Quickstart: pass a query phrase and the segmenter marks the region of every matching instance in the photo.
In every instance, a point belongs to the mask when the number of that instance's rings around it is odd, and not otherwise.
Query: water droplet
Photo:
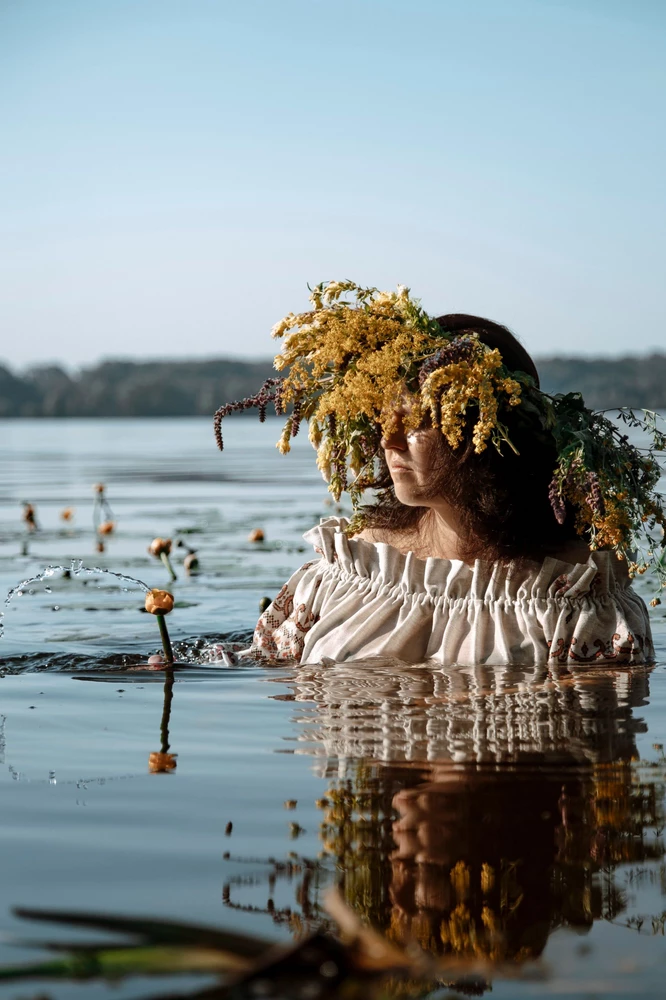
[[[54,605],[52,609],[54,611],[58,611],[60,610],[60,606],[56,605]]]

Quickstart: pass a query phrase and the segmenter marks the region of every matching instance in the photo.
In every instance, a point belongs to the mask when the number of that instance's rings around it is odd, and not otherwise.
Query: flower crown
[[[516,451],[502,416],[517,406],[536,432],[550,436],[558,454],[548,495],[556,519],[563,524],[569,504],[575,512],[577,530],[593,549],[609,546],[627,563],[632,577],[652,564],[666,587],[666,512],[656,488],[661,472],[655,453],[666,449],[666,435],[658,427],[655,412],[620,409],[619,420],[648,434],[649,446],[639,450],[604,413],[589,411],[579,393],[550,395],[541,391],[528,373],[506,369],[499,349],[487,347],[474,333],[447,333],[421,306],[404,285],[389,293],[343,281],[322,283],[310,292],[311,310],[298,314],[290,313],[273,328],[273,337],[284,338],[282,351],[274,358],[274,368],[287,374],[267,380],[255,396],[219,407],[214,418],[217,445],[222,450],[221,420],[231,412],[256,407],[263,422],[269,402],[279,416],[292,407],[277,446],[285,455],[303,420],[309,422],[309,438],[317,452],[317,464],[337,501],[346,490],[356,512],[364,492],[376,486],[381,437],[391,435],[406,395],[411,403],[403,419],[406,431],[416,429],[429,419],[455,450],[461,443],[466,422],[474,420],[472,439],[475,452],[481,453],[490,443],[501,452],[505,446]],[[354,531],[360,528],[361,518],[354,517]],[[661,540],[653,537],[661,527]]]

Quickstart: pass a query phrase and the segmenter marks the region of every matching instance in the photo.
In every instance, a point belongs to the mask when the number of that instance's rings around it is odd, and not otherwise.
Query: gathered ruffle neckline
[[[501,601],[516,602],[553,599],[576,599],[586,595],[601,597],[626,588],[630,582],[624,565],[609,551],[593,551],[585,563],[573,563],[553,557],[545,557],[541,564],[517,560],[506,563],[477,560],[473,564],[437,557],[419,558],[412,552],[404,553],[387,543],[349,537],[343,532],[349,523],[346,518],[327,517],[303,536],[327,562],[329,572],[342,577],[357,577],[368,585],[403,591],[404,595],[424,596],[436,600]]]

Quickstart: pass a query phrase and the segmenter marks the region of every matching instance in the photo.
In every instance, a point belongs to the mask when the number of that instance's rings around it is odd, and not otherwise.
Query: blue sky
[[[662,0],[429,0],[0,0],[0,270],[0,357],[16,366],[53,360],[76,366],[106,356],[254,356],[271,354],[270,327],[283,313],[307,305],[307,284],[342,276],[384,288],[407,283],[431,312],[475,312],[510,325],[534,354],[615,355],[666,347],[664,295],[666,198],[664,121],[666,6]]]

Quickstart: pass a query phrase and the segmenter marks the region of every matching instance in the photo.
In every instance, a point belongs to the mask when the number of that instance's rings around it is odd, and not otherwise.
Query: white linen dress
[[[473,566],[458,560],[436,558],[418,559],[411,552],[405,555],[387,543],[374,543],[345,536],[346,519],[328,518],[304,535],[320,557],[297,570],[258,621],[251,647],[237,652],[238,656],[272,664],[342,662],[370,657],[382,657],[414,664],[428,661],[450,665],[557,663],[635,665],[652,662],[654,654],[647,608],[630,584],[625,565],[609,551],[592,552],[585,563],[572,564],[548,556],[540,565],[522,560],[505,564],[477,560]]]

